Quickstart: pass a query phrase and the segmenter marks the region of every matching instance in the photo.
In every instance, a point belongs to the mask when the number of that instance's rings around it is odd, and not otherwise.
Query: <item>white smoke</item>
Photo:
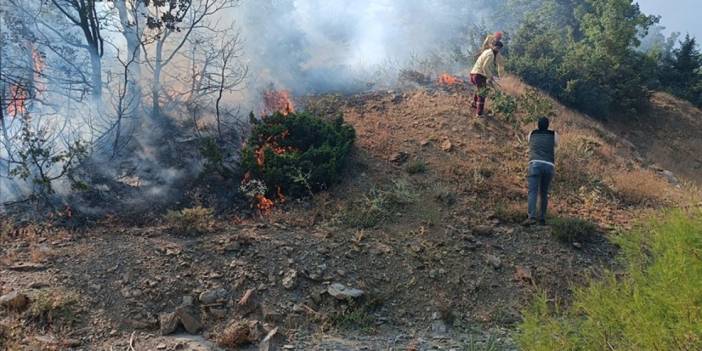
[[[244,2],[241,7],[232,10],[233,15],[241,25],[253,87],[263,87],[270,82],[300,94],[328,91],[345,91],[365,88],[369,81],[394,78],[390,76],[378,76],[382,72],[393,71],[409,64],[413,59],[420,60],[447,53],[457,47],[464,56],[471,56],[468,33],[477,26],[483,26],[492,22],[487,7],[479,0],[361,0],[357,1],[329,0],[263,0]],[[468,69],[468,67],[449,67],[453,69]]]

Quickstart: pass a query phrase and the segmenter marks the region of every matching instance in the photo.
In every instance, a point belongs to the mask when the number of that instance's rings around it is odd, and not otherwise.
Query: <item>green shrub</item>
[[[571,218],[556,218],[551,221],[550,225],[552,229],[552,235],[560,241],[567,243],[578,242],[586,242],[591,240],[597,233],[597,226],[593,223],[586,220]]]
[[[403,180],[394,181],[391,186],[385,189],[372,189],[359,200],[351,204],[342,215],[341,219],[347,226],[358,228],[371,228],[392,217],[398,211],[409,206],[418,203],[419,195],[411,185],[411,184]]]
[[[224,177],[230,177],[233,175],[233,171],[225,164],[225,155],[221,147],[218,143],[216,138],[212,137],[206,137],[201,140],[200,147],[200,152],[205,161],[202,173],[202,175],[206,175],[214,173],[218,174]]]
[[[519,108],[524,114],[522,121],[523,124],[532,124],[537,122],[540,117],[547,117],[551,118],[555,116],[555,109],[553,103],[547,98],[542,95],[537,89],[529,88],[523,95],[519,97]]]
[[[624,276],[609,272],[601,279],[591,281],[587,287],[576,289],[571,307],[567,308],[558,305],[552,306],[544,295],[540,296],[524,314],[517,340],[524,351],[598,350],[702,350],[702,301],[700,294],[702,287],[702,212],[686,213],[679,211],[668,214],[661,220],[654,220],[614,240],[621,248],[621,257],[626,269]]]
[[[491,89],[491,95],[490,99],[492,108],[496,114],[501,115],[503,120],[516,126],[515,114],[518,108],[518,103],[517,99],[508,94],[507,94],[495,89]]]
[[[73,326],[79,319],[80,313],[79,306],[80,299],[77,293],[56,289],[42,290],[39,293],[32,297],[32,301],[27,313],[28,320],[40,326],[50,326],[58,329]]]
[[[175,231],[179,234],[184,234],[188,235],[193,234],[201,234],[205,233],[211,229],[214,223],[214,210],[210,208],[206,208],[199,206],[192,208],[187,208],[176,211],[169,211],[165,217],[167,224]]]
[[[417,160],[410,161],[406,167],[405,166],[405,171],[409,174],[413,175],[416,174],[424,173],[426,172],[428,168],[426,162],[420,159],[415,159]]]
[[[340,118],[332,122],[323,120],[307,113],[293,113],[286,115],[275,113],[254,125],[251,137],[242,152],[242,168],[249,178],[263,181],[266,187],[268,197],[276,197],[279,190],[290,196],[298,197],[327,188],[341,179],[341,173],[355,138],[355,130]]]

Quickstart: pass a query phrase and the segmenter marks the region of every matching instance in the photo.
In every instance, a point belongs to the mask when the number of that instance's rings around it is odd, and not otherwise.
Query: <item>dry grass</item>
[[[213,228],[215,221],[213,209],[199,206],[192,208],[187,208],[177,211],[169,211],[164,218],[168,226],[176,232],[176,233],[185,235],[202,234],[208,232]]]
[[[612,177],[611,182],[617,196],[624,204],[636,206],[644,205],[645,206],[656,205],[665,200],[666,194],[669,184],[653,172],[648,170],[634,170],[615,173]]]
[[[74,292],[60,289],[51,289],[49,290],[42,290],[37,294],[32,297],[32,302],[30,308],[27,313],[29,320],[42,327],[51,327],[55,330],[60,330],[64,328],[73,326],[79,319],[80,314],[79,307],[80,299],[79,295]]]

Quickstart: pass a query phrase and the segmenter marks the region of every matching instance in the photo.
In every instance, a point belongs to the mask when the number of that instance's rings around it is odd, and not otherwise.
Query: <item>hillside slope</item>
[[[39,224],[3,225],[0,253],[0,294],[19,290],[32,300],[29,312],[20,314],[4,309],[0,313],[0,333],[11,350],[31,345],[62,350],[68,341],[84,349],[127,350],[134,344],[140,349],[207,349],[207,341],[158,336],[159,318],[185,302],[191,305],[192,313],[203,322],[203,338],[217,341],[231,321],[256,320],[266,324],[260,328],[280,327],[281,342],[300,350],[415,349],[465,347],[473,336],[479,341],[496,334],[507,348],[511,342],[502,336],[520,319],[520,311],[536,290],[567,299],[571,284],[582,282],[588,274],[612,267],[616,249],[605,238],[612,230],[629,227],[640,216],[666,206],[686,205],[699,198],[689,187],[672,184],[665,176],[636,160],[636,145],[626,141],[596,121],[555,104],[554,128],[562,135],[552,206],[554,216],[583,218],[598,225],[585,242],[557,241],[548,227],[525,228],[518,224],[525,215],[525,162],[529,124],[512,123],[524,116],[520,110],[511,118],[499,113],[479,121],[470,113],[467,88],[430,85],[402,91],[376,92],[351,96],[318,96],[303,99],[309,109],[325,116],[341,112],[358,133],[357,145],[343,183],[308,200],[284,204],[266,215],[242,219],[235,213],[220,215],[203,236],[178,233],[161,218],[152,218],[152,225],[132,226],[119,219],[108,218],[74,230]],[[338,301],[327,292],[334,282],[364,291],[364,297],[351,301]],[[514,78],[503,81],[504,92],[520,97],[529,89]],[[255,298],[251,308],[239,306],[238,301],[250,288]],[[637,151],[655,159],[659,153]]]

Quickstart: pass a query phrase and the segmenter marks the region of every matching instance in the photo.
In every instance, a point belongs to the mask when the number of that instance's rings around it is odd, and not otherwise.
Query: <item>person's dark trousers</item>
[[[479,115],[483,115],[486,98],[485,95],[485,91],[487,84],[487,79],[485,76],[478,74],[471,74],[470,79],[471,83],[477,87],[476,91],[474,95],[473,101],[473,105],[477,108],[477,112]]]
[[[530,162],[528,169],[528,214],[530,219],[534,220],[545,221],[548,205],[548,196],[549,188],[555,172],[554,166],[539,162]],[[537,216],[537,197],[540,197],[540,209]]]

